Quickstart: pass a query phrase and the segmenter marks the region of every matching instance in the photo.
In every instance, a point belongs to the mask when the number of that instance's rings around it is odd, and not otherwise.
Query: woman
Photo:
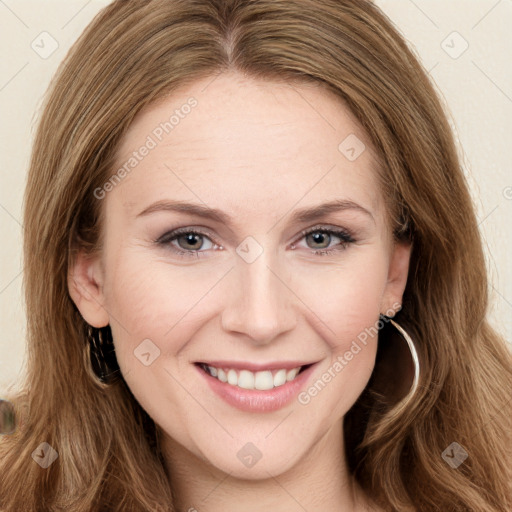
[[[2,440],[1,510],[244,510],[508,511],[512,505],[509,462],[511,358],[504,341],[486,321],[487,279],[477,223],[446,118],[425,73],[389,21],[369,1],[251,1],[135,0],[113,2],[96,17],[69,53],[50,90],[34,145],[25,202],[25,284],[28,318],[29,356],[25,392],[12,399],[24,421],[23,428]]]

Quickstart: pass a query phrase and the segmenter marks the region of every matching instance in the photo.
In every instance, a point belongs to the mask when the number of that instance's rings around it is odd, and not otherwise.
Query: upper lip
[[[258,363],[223,360],[210,360],[208,361],[198,361],[197,364],[205,364],[217,368],[226,368],[242,370],[247,370],[255,372],[259,371],[284,369],[288,370],[313,364],[316,362],[292,361],[277,361],[265,363]]]

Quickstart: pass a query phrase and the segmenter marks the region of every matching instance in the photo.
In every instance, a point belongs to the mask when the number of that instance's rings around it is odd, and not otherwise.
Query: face
[[[227,72],[212,81],[211,77],[175,92],[139,114],[119,147],[114,173],[125,167],[96,194],[105,212],[103,251],[95,260],[79,257],[68,281],[71,294],[87,322],[97,327],[111,324],[118,361],[124,377],[133,394],[169,439],[204,461],[230,474],[248,478],[262,478],[278,474],[299,463],[332,428],[341,428],[342,418],[366,386],[374,366],[377,339],[366,333],[378,322],[379,313],[388,313],[400,303],[407,275],[410,248],[393,242],[377,178],[377,162],[368,138],[339,99],[318,85],[290,84],[253,80]],[[253,466],[239,462],[261,453],[263,462]]]

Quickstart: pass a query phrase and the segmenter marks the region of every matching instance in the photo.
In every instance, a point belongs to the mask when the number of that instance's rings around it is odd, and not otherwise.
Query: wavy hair
[[[422,371],[418,390],[406,407],[397,410],[373,378],[345,418],[346,449],[351,471],[372,499],[387,511],[436,511],[507,512],[512,510],[510,459],[510,399],[512,363],[505,341],[487,322],[488,286],[484,255],[475,213],[445,111],[424,69],[388,18],[367,0],[115,0],[95,17],[62,62],[46,96],[33,148],[24,201],[24,289],[27,317],[27,373],[12,400],[20,419],[16,433],[3,436],[0,445],[0,511],[173,511],[173,498],[163,462],[157,428],[133,396],[123,380],[109,387],[95,381],[86,354],[85,323],[67,292],[67,274],[77,250],[101,251],[102,204],[93,194],[112,174],[115,151],[138,111],[182,86],[231,69],[251,77],[287,82],[316,81],[334,93],[347,105],[370,137],[380,158],[379,177],[396,237],[408,237],[413,243],[409,276],[398,321],[408,330],[417,345]],[[43,470],[30,457],[43,441],[58,451],[58,462]],[[470,455],[456,470],[446,463],[441,454],[454,441]],[[386,348],[385,330],[379,339],[379,351]]]

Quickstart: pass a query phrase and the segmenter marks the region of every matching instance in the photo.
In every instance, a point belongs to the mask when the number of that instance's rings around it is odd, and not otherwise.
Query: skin
[[[213,512],[237,509],[243,496],[244,511],[347,510],[375,510],[347,472],[342,419],[364,389],[374,368],[377,342],[375,337],[305,406],[296,400],[278,411],[262,413],[244,412],[232,407],[211,391],[193,362],[218,359],[258,362],[297,360],[318,362],[307,388],[348,351],[358,335],[401,302],[409,265],[410,247],[393,241],[376,175],[378,164],[368,138],[341,100],[319,85],[292,84],[255,80],[230,71],[181,89],[139,113],[118,150],[117,163],[120,167],[162,121],[193,96],[199,103],[105,198],[104,250],[94,259],[81,252],[69,274],[69,289],[86,322],[96,327],[111,325],[118,361],[125,380],[138,401],[161,429],[167,466],[180,511],[194,510]],[[162,210],[137,217],[139,213],[161,199],[185,201],[220,209],[232,218],[228,225],[189,214]],[[295,210],[338,199],[353,201],[371,213],[352,208],[328,214],[313,222],[290,222]],[[184,237],[160,246],[154,241],[167,232],[180,227],[201,229],[209,234],[192,243]],[[301,235],[304,229],[324,226],[349,230],[356,241],[342,245],[336,235],[313,238]],[[355,161],[349,161],[337,147],[349,134],[355,134],[367,147]],[[134,350],[147,338],[160,349],[160,355],[147,367],[134,356]],[[250,235],[264,250],[254,262],[248,264],[235,250]],[[250,441],[263,455],[255,465],[247,468],[236,455]],[[181,257],[171,249],[200,253]],[[327,247],[333,254],[314,254]]]

